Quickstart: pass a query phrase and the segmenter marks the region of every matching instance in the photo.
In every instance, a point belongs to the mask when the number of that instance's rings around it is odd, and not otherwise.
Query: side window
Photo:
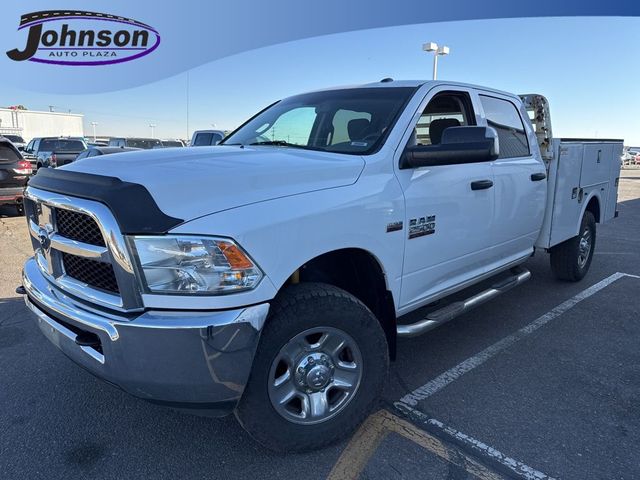
[[[215,133],[211,135],[213,136],[212,137],[211,140],[210,145],[217,145],[222,139],[223,138],[222,135]]]
[[[86,150],[82,152],[76,157],[76,160],[80,160],[89,156],[89,153],[92,151],[90,150]]]
[[[472,105],[471,100],[468,94],[464,92],[454,92],[448,91],[437,94],[428,104],[419,119],[414,131],[414,135],[408,144],[413,145],[425,145],[438,144],[441,142],[442,134],[446,128],[460,126],[475,125],[475,118]]]
[[[530,155],[529,145],[525,129],[520,115],[515,105],[509,101],[484,95],[480,95],[480,99],[486,116],[488,126],[492,127],[497,131],[499,140],[499,158],[508,158],[528,156]]]
[[[35,140],[31,140],[25,149],[25,152],[31,153],[33,151],[34,141]]]
[[[41,140],[34,140],[33,147],[32,145],[33,151],[33,153],[37,153],[39,149],[40,141]]]

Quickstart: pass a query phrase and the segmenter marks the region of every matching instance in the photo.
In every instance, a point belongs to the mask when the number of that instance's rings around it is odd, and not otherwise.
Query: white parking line
[[[445,425],[441,422],[435,419],[429,418],[423,413],[410,407],[403,405],[401,409],[410,416],[418,420],[431,427],[431,430],[436,429],[446,437],[453,438],[454,442],[461,443],[468,447],[481,457],[489,458],[507,468],[519,478],[530,480],[554,480],[554,478],[510,457],[478,440],[470,436]]]
[[[624,277],[640,279],[638,275],[617,272],[572,297],[524,327],[457,365],[403,397],[394,404],[397,409],[410,416],[437,430],[454,441],[465,445],[478,453],[480,458],[488,458],[499,463],[521,478],[529,480],[553,480],[549,476],[512,458],[507,456],[494,448],[470,436],[445,425],[441,422],[431,418],[415,408],[419,401],[426,399],[470,371],[481,365],[491,358],[564,313],[580,302],[590,297],[617,280]]]
[[[420,401],[428,398],[465,374],[483,364],[488,360],[567,311],[583,300],[588,298],[622,277],[640,278],[640,276],[617,272],[586,289],[557,306],[553,309],[519,330],[488,347],[484,350],[458,364],[420,387],[402,397],[395,405],[400,409],[404,406],[414,407]]]

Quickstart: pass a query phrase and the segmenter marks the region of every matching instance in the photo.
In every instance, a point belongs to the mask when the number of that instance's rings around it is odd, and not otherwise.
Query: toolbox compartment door
[[[600,204],[600,223],[606,222],[615,216],[617,197],[617,187],[620,168],[620,160],[622,141],[572,140],[553,139],[554,157],[549,166],[549,175],[547,205],[542,231],[536,243],[538,248],[549,248],[577,235],[586,199],[591,198],[594,194],[598,196]]]

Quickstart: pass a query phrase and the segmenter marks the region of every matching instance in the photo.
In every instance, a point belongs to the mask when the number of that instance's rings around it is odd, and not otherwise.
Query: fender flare
[[[602,200],[600,196],[600,191],[594,190],[585,197],[583,199],[583,205],[581,209],[581,213],[578,219],[576,227],[574,230],[577,236],[580,232],[580,227],[586,211],[589,204],[595,197],[600,212],[602,212],[603,205],[602,204]],[[596,220],[598,222],[601,220],[597,217]]]

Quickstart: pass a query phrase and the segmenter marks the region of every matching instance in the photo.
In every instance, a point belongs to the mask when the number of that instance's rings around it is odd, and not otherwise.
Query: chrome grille
[[[62,258],[63,266],[66,274],[73,278],[96,288],[112,293],[119,293],[119,289],[112,265],[62,252]]]
[[[66,238],[86,243],[92,245],[101,246],[106,247],[102,234],[98,225],[90,216],[69,210],[57,208],[55,210],[55,220],[57,232]]]
[[[141,294],[124,238],[112,213],[104,204],[93,201],[28,187],[25,193],[25,209],[35,257],[41,271],[52,284],[64,292],[90,302],[121,311],[139,310],[143,307]]]

